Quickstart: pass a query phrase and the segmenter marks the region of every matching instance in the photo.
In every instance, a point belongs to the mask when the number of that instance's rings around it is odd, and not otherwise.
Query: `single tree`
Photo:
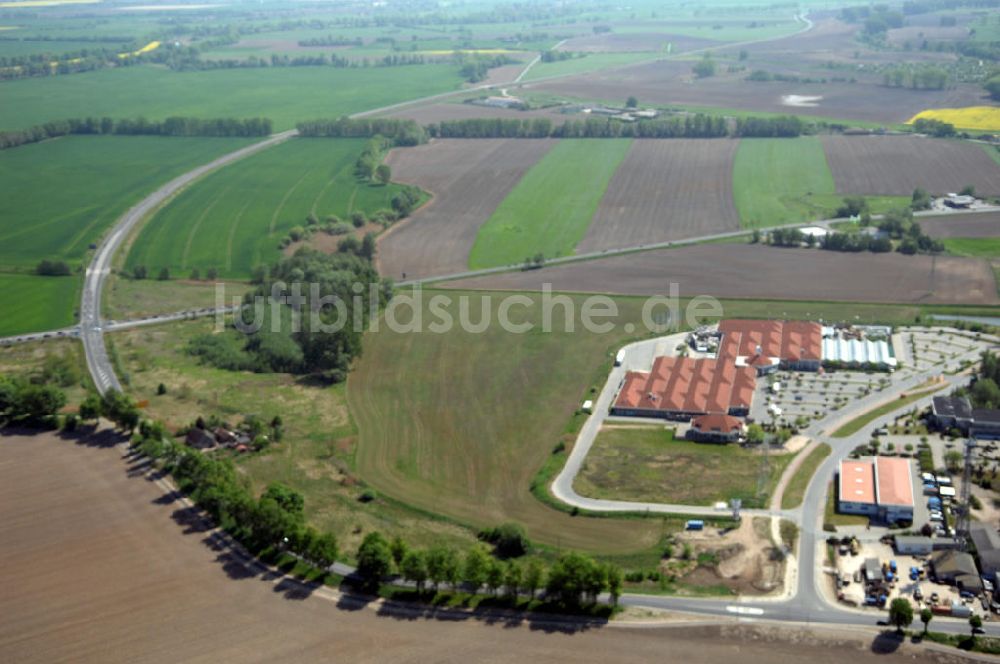
[[[623,575],[621,569],[612,564],[608,564],[605,569],[605,573],[608,591],[613,605],[618,606],[619,599],[621,594],[623,581]]]
[[[409,552],[409,548],[405,541],[398,535],[392,540],[390,547],[393,559],[398,569],[400,569],[404,559]]]
[[[390,573],[392,562],[392,555],[389,545],[380,533],[372,532],[366,536],[359,547],[357,555],[357,574],[361,579],[364,588],[374,591],[379,587],[382,578]]]
[[[162,281],[166,281],[170,279],[170,275],[168,267],[162,267],[158,275],[158,280]]]
[[[893,600],[890,605],[889,612],[889,622],[896,626],[898,632],[902,633],[903,629],[911,624],[913,620],[913,608],[911,603],[906,598],[900,597]]]
[[[504,577],[504,584],[506,588],[507,595],[515,599],[522,585],[523,571],[520,564],[515,561],[508,561],[506,567]]]
[[[629,96],[626,101],[626,108],[634,109],[638,107],[638,99],[634,96]]]
[[[505,568],[497,559],[490,558],[486,570],[486,584],[490,594],[496,596],[498,589],[503,586],[505,575]]]
[[[930,608],[923,608],[920,613],[920,619],[923,624],[923,634],[926,635],[928,631],[928,626],[931,621],[933,617],[933,613]]]
[[[537,560],[532,559],[527,564],[523,576],[522,586],[528,593],[533,600],[537,591],[543,584],[544,580],[544,569],[541,563]]]
[[[422,593],[424,589],[424,585],[428,577],[427,561],[423,552],[415,550],[411,550],[406,552],[401,562],[400,567],[401,572],[405,579],[409,580],[415,583],[417,591]]]
[[[969,623],[971,631],[973,638],[974,638],[976,634],[982,627],[983,621],[981,617],[977,614],[973,614],[969,619]]]
[[[391,180],[391,169],[389,165],[385,164],[380,164],[375,171],[375,179],[379,184],[387,185]]]
[[[487,551],[478,545],[470,549],[465,555],[462,573],[464,581],[471,586],[474,593],[478,592],[479,590],[486,581],[486,576],[491,559]]]

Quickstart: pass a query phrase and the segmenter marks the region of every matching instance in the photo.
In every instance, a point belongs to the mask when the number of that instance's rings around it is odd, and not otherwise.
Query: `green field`
[[[382,186],[360,181],[354,176],[354,164],[365,143],[363,139],[294,139],[220,170],[191,186],[156,214],[139,234],[127,259],[127,266],[145,265],[152,275],[167,266],[175,276],[187,276],[193,268],[199,268],[203,276],[208,268],[216,268],[224,279],[247,277],[254,266],[278,259],[278,242],[293,227],[306,225],[306,216],[313,212],[322,220],[332,213],[345,220],[352,211],[372,212],[390,207],[390,199],[400,188],[396,185]]]
[[[993,258],[1000,257],[1000,237],[980,238],[963,238],[956,237],[942,239],[946,249],[950,253],[961,256],[981,258]]]
[[[399,67],[342,69],[330,67],[303,67],[212,70],[208,71],[178,72],[151,66],[137,66],[70,75],[26,79],[4,82],[4,102],[0,106],[0,129],[18,129],[52,120],[84,116],[145,117],[154,121],[172,115],[207,117],[237,117],[262,116],[272,118],[277,130],[291,128],[297,121],[340,116],[456,89],[460,83],[456,66],[449,64]]]
[[[631,139],[573,139],[560,141],[549,153],[529,170],[480,229],[470,255],[469,266],[474,269],[515,264],[541,253],[546,258],[570,255],[584,236],[611,178],[631,146]]]
[[[78,264],[84,257],[90,243],[95,243],[118,216],[158,186],[194,167],[250,143],[249,139],[152,137],[144,136],[72,136],[0,151],[0,268],[31,269],[42,258],[61,259]]]
[[[223,285],[224,305],[230,305],[234,297],[242,296],[251,287],[244,283],[238,282],[192,281],[187,279],[162,281],[154,279],[136,280],[121,276],[115,276],[107,281],[102,303],[104,316],[111,319],[119,320],[216,306],[217,284]]]
[[[983,149],[987,152],[994,161],[1000,164],[1000,150],[996,146],[982,145]]]
[[[736,154],[733,173],[734,200],[743,226],[747,228],[759,228],[823,217],[822,210],[826,210],[836,190],[821,142],[816,137],[802,137],[794,139],[742,139]],[[817,202],[809,200],[817,195]]]
[[[23,274],[0,273],[0,308],[4,312],[0,319],[0,337],[30,332],[44,331],[70,326],[75,323],[74,312],[78,304],[80,281],[74,277],[45,277]]]
[[[784,469],[795,454],[772,454],[769,459],[768,481],[760,495],[757,486],[762,457],[756,452],[738,446],[700,443],[674,438],[673,430],[660,427],[621,426],[602,429],[589,453],[575,482],[575,489],[583,496],[602,499],[696,505],[703,505],[739,498],[745,507],[764,507]]]
[[[581,57],[551,62],[537,62],[526,75],[523,80],[528,81],[541,79],[550,77],[584,73],[651,60],[666,56],[666,51],[661,53],[647,52],[617,53],[594,53]]]

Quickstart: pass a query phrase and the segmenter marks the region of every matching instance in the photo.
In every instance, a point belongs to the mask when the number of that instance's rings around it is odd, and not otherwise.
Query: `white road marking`
[[[764,614],[764,610],[760,608],[747,606],[737,606],[731,605],[726,607],[726,611],[742,615],[748,615],[759,616]]]

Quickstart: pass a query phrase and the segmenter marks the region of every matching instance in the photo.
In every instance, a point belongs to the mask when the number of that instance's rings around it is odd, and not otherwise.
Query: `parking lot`
[[[853,371],[815,372],[780,371],[763,380],[759,380],[750,416],[759,421],[770,421],[772,417],[771,407],[776,406],[781,414],[775,417],[792,425],[801,418],[820,419],[855,399],[886,389],[890,384],[890,374]],[[776,382],[779,387],[774,389]]]
[[[971,332],[941,328],[906,328],[900,330],[894,337],[894,351],[898,360],[903,366],[902,372],[920,372],[935,368],[951,371],[958,368],[958,357],[971,352],[978,353],[995,346],[991,338]]]

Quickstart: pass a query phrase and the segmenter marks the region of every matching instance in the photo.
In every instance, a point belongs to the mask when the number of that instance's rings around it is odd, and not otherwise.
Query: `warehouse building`
[[[650,372],[628,371],[611,411],[612,415],[649,417],[685,421],[701,415],[715,414],[742,417],[749,413],[758,376],[783,368],[803,370],[818,370],[821,362],[821,327],[818,323],[746,320],[726,320],[719,324],[718,352],[715,358],[657,357]]]
[[[885,523],[912,522],[914,511],[913,477],[909,459],[879,456],[873,459],[845,460],[840,462],[838,489],[838,511],[842,513],[864,515]]]
[[[896,368],[897,362],[887,334],[873,339],[866,336],[857,327],[846,331],[832,327],[822,327],[822,361],[832,366],[851,367],[875,366],[882,369],[891,370]]]

